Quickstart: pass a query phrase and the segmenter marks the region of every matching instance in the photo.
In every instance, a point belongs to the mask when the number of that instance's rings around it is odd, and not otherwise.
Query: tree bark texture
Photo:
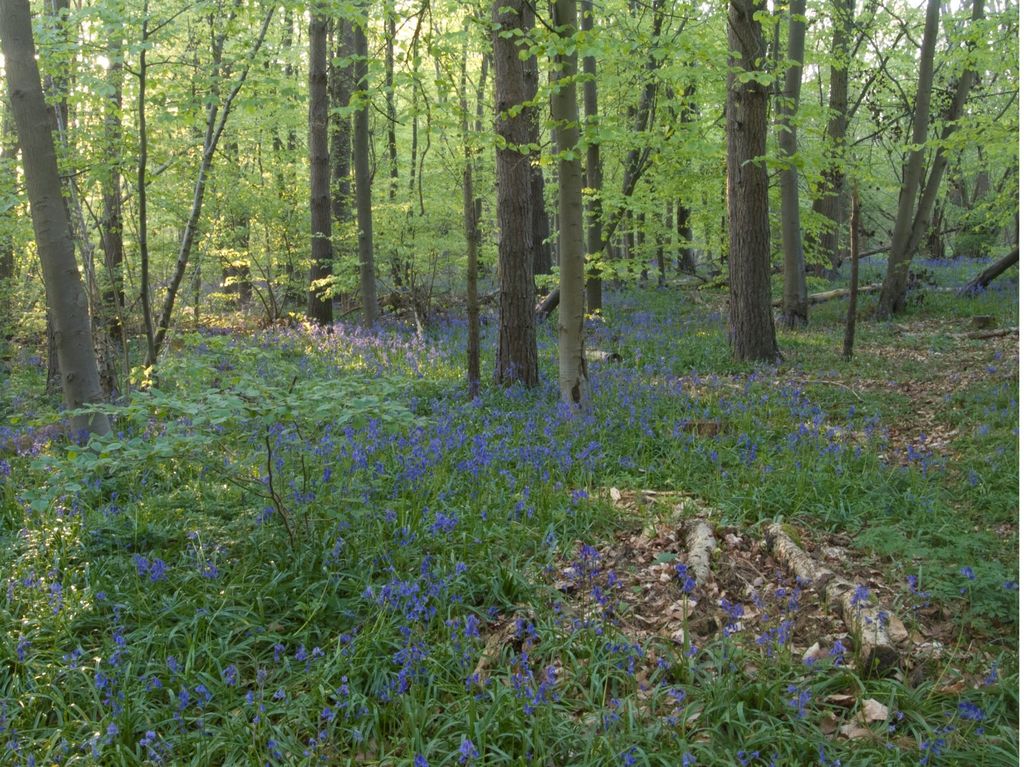
[[[309,111],[308,115],[310,178],[311,266],[307,310],[309,320],[321,325],[330,325],[333,321],[333,300],[321,282],[331,277],[333,256],[331,237],[331,173],[328,140],[327,19],[318,8],[314,10],[309,27],[310,60],[309,65]]]
[[[567,44],[568,53],[561,53],[556,57],[555,69],[562,80],[552,97],[552,117],[555,124],[559,162],[558,206],[560,226],[559,236],[560,292],[558,345],[559,351],[559,387],[563,401],[573,406],[581,407],[587,404],[588,396],[586,360],[584,353],[584,275],[585,243],[583,223],[582,175],[581,164],[577,155],[579,143],[579,117],[576,91],[577,59],[574,40],[577,29],[577,8],[575,0],[556,0],[554,7],[554,22],[558,34]]]
[[[393,201],[397,195],[399,175],[396,132],[397,116],[394,95],[394,41],[396,34],[395,10],[392,3],[388,1],[385,5],[385,67],[384,71],[385,77],[384,89],[385,101],[385,114],[387,121],[387,143],[389,170],[388,200]]]
[[[104,291],[103,305],[107,314],[106,321],[108,332],[113,339],[121,340],[123,336],[123,316],[125,301],[123,270],[124,255],[123,232],[123,216],[121,200],[121,148],[123,137],[121,126],[123,99],[123,68],[121,31],[112,24],[106,30],[108,37],[110,67],[107,78],[112,92],[106,104],[106,113],[104,117],[104,145],[109,153],[108,158],[109,166],[102,176],[102,215],[100,231],[108,284]]]
[[[532,268],[533,275],[550,274],[552,270],[552,249],[548,240],[551,234],[550,225],[545,206],[545,184],[543,170],[540,164],[540,125],[539,112],[537,106],[531,106],[524,109],[529,121],[529,133],[528,140],[531,148],[529,153],[532,215],[531,215],[532,249],[533,253]],[[531,54],[524,63],[524,69],[526,80],[526,100],[533,101],[536,97],[539,86],[539,70],[537,57]]]
[[[353,29],[355,58],[353,67],[359,104],[354,121],[353,162],[355,169],[360,287],[364,324],[369,327],[376,323],[378,310],[377,302],[373,244],[372,197],[369,148],[369,123],[368,58],[366,28],[368,21],[368,6],[363,4],[363,16]]]
[[[799,108],[806,29],[806,0],[792,0],[790,4],[787,58],[789,62],[785,73],[783,90],[778,109],[778,137],[781,159],[784,165],[780,173],[781,221],[784,290],[783,295],[782,322],[785,327],[792,328],[807,326],[808,314],[805,263],[801,232],[798,173],[794,161],[798,148],[796,127],[794,118]]]
[[[928,0],[927,4],[925,28],[922,43],[911,143],[913,147],[908,155],[903,168],[903,179],[891,243],[887,271],[877,310],[879,318],[885,319],[902,310],[905,303],[911,253],[909,249],[915,213],[923,170],[925,147],[929,128],[931,95],[934,72],[934,56],[939,22],[940,0]]]
[[[102,395],[93,344],[87,300],[75,258],[69,222],[63,198],[47,107],[44,101],[39,71],[36,62],[28,0],[0,0],[0,41],[5,59],[6,76],[12,112],[18,133],[35,237],[42,267],[48,309],[53,321],[64,403],[70,410],[101,401]],[[74,416],[72,423],[76,431],[94,434],[106,434],[111,430],[107,415],[94,413]]]
[[[728,215],[729,245],[728,261],[730,282],[729,335],[733,355],[737,360],[772,362],[779,356],[771,310],[770,261],[770,236],[768,202],[768,176],[762,158],[766,153],[768,90],[766,85],[753,77],[737,78],[737,72],[754,74],[760,71],[766,50],[763,33],[755,14],[764,10],[763,0],[735,0],[729,4],[728,43],[731,52],[726,104]]]
[[[533,202],[531,198],[530,116],[520,105],[529,99],[528,66],[520,57],[521,37],[529,32],[535,22],[532,7],[524,0],[495,0],[492,13],[493,33],[496,130],[499,140],[496,156],[498,243],[499,333],[495,373],[496,382],[506,385],[517,382],[532,387],[539,381],[533,302],[535,291],[533,279]]]
[[[467,263],[466,278],[467,312],[467,384],[470,398],[475,398],[479,394],[480,380],[480,332],[478,286],[479,232],[473,173],[475,153],[470,143],[469,126],[469,105],[468,94],[469,84],[467,68],[469,28],[467,22],[460,69],[460,124],[463,149],[462,194]]]

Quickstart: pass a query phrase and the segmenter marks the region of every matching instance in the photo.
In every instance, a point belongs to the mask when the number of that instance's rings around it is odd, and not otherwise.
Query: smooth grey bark
[[[781,228],[783,252],[783,290],[782,324],[787,328],[804,327],[808,320],[808,312],[805,264],[801,231],[798,175],[794,160],[798,150],[796,127],[794,118],[799,109],[806,30],[806,0],[791,0],[789,14],[787,56],[789,63],[786,69],[783,90],[778,106],[778,139],[781,159],[784,164],[780,174],[781,212]]]
[[[236,97],[247,79],[253,60],[261,48],[275,10],[273,6],[266,14],[241,70],[223,103],[218,100],[212,100],[207,108],[205,131],[202,156],[194,187],[191,209],[182,235],[172,279],[165,296],[152,345],[146,361],[146,367],[155,366],[162,345],[170,326],[177,293],[186,270],[196,235],[213,158]],[[214,75],[219,78],[225,75],[222,56],[227,33],[230,23],[225,23],[223,30],[214,40]]]
[[[1019,248],[1014,248],[1011,252],[988,267],[974,277],[958,291],[960,295],[971,295],[984,290],[994,280],[1007,270],[1019,262]]]
[[[368,58],[366,28],[368,21],[368,6],[363,4],[359,21],[353,27],[354,53],[353,75],[355,80],[358,105],[354,120],[353,162],[355,170],[360,288],[364,324],[368,327],[376,324],[378,313],[373,243],[372,198],[369,146],[369,109],[370,95],[368,91]]]
[[[582,173],[579,157],[579,117],[576,92],[577,58],[574,39],[578,27],[576,0],[557,0],[554,4],[554,22],[556,30],[567,52],[557,54],[554,67],[561,80],[552,98],[552,117],[555,124],[559,160],[558,169],[560,294],[558,339],[559,387],[563,401],[577,407],[585,406],[589,399],[587,370],[584,352],[584,275],[585,243],[583,222]]]
[[[523,39],[535,23],[533,10],[526,0],[494,0],[492,11],[493,33],[492,37],[497,144],[496,159],[498,245],[498,344],[494,376],[497,383],[505,385],[517,383],[533,388],[539,381],[536,334],[533,310],[534,287],[533,272],[534,255],[532,217],[535,211],[531,197],[530,140],[530,115],[523,107],[531,90],[528,65],[520,55]]]
[[[55,341],[60,367],[64,403],[70,410],[101,401],[102,397],[86,297],[75,256],[69,221],[62,193],[48,110],[44,100],[32,33],[28,0],[0,0],[0,41],[5,59],[6,76],[12,114],[17,128],[34,231],[42,268],[48,310],[53,322]],[[110,432],[110,423],[105,413],[76,414],[71,421],[77,432],[102,435]]]
[[[728,262],[730,291],[729,314],[729,336],[733,355],[737,360],[774,362],[779,356],[771,310],[770,259],[770,233],[768,203],[768,176],[763,160],[767,135],[768,88],[754,77],[737,78],[737,72],[754,74],[762,70],[766,49],[761,25],[755,15],[765,11],[764,0],[731,0],[728,17],[729,68],[726,103],[728,226],[729,240]]]
[[[817,238],[818,255],[827,258],[832,270],[837,269],[843,259],[840,250],[840,237],[841,203],[845,185],[844,166],[849,107],[848,102],[850,55],[849,43],[853,28],[855,8],[854,0],[834,0],[829,95],[829,117],[825,136],[827,163],[817,195],[812,204],[812,210],[827,220],[827,225]],[[820,275],[825,270],[815,269]]]
[[[585,290],[588,310],[592,313],[602,309],[603,291],[599,264],[605,249],[601,211],[601,194],[603,183],[599,141],[592,135],[588,138],[586,153],[586,184],[590,192],[586,204],[587,226],[587,269]],[[598,102],[596,58],[592,55],[583,56],[582,68],[585,76],[583,84],[584,114],[588,131],[596,132],[598,125]],[[581,7],[580,28],[589,42],[593,29],[593,0],[582,0]]]
[[[903,309],[912,253],[909,249],[924,163],[925,147],[929,128],[931,95],[934,72],[934,56],[939,22],[940,0],[928,0],[924,33],[922,41],[920,64],[911,140],[912,147],[904,163],[902,184],[890,248],[887,271],[877,309],[878,318],[886,319]]]
[[[332,274],[333,251],[331,237],[331,175],[328,133],[328,111],[327,42],[328,20],[322,8],[313,8],[309,26],[309,109],[308,113],[310,180],[311,265],[306,317],[321,326],[333,323],[333,300],[329,292],[325,291],[322,281],[329,279]]]

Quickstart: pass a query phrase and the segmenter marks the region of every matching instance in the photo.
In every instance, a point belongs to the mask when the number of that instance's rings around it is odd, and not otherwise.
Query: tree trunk
[[[560,231],[559,238],[560,289],[558,346],[559,350],[559,386],[563,402],[579,407],[586,405],[588,398],[586,360],[584,354],[584,267],[585,249],[583,224],[582,175],[580,163],[575,154],[579,144],[579,118],[576,91],[577,60],[575,36],[577,31],[577,8],[575,0],[556,0],[554,7],[554,24],[566,52],[557,54],[554,66],[562,80],[552,99],[552,118],[556,125],[557,146],[559,153],[559,183],[558,187]]]
[[[385,7],[385,63],[384,72],[385,78],[384,89],[387,126],[386,134],[389,165],[389,175],[388,200],[393,202],[397,194],[399,177],[396,131],[397,115],[394,97],[394,41],[396,34],[395,10],[392,2],[386,2]]]
[[[527,64],[519,57],[524,37],[534,25],[534,12],[526,0],[495,0],[492,12],[493,34],[496,131],[501,140],[496,151],[499,309],[499,335],[494,381],[506,385],[518,382],[530,387],[537,385],[539,378],[533,304],[535,292],[532,271],[534,261],[530,162],[528,146],[530,139],[530,116],[521,106],[531,92]]]
[[[730,54],[726,109],[730,302],[729,306],[730,342],[734,356],[737,360],[774,362],[779,356],[771,310],[770,261],[770,239],[767,172],[763,160],[766,145],[768,88],[752,77],[763,65],[766,49],[759,19],[754,16],[765,11],[764,0],[733,0],[729,6],[728,39]],[[737,71],[750,73],[751,77],[737,78]]]
[[[121,200],[121,169],[123,72],[122,41],[120,28],[110,24],[106,31],[108,36],[110,68],[107,79],[112,92],[106,104],[106,113],[104,117],[104,145],[109,153],[108,158],[109,165],[102,176],[102,216],[100,230],[108,285],[103,294],[103,305],[107,314],[106,323],[110,337],[118,341],[123,340],[123,317],[125,302],[123,271],[124,254],[123,233],[123,218]]]
[[[469,85],[467,69],[469,31],[469,23],[467,19],[460,69],[460,124],[463,149],[462,194],[467,263],[466,280],[467,304],[467,383],[470,398],[474,398],[479,394],[480,380],[480,333],[478,287],[479,232],[473,174],[475,152],[470,143],[468,91]]]
[[[330,126],[330,148],[332,173],[331,186],[332,211],[335,222],[342,225],[351,218],[351,137],[352,131],[351,118],[347,113],[343,116],[339,112],[349,107],[352,91],[352,78],[351,63],[340,66],[336,64],[329,68]],[[350,23],[342,17],[335,20],[335,35],[336,41],[335,58],[341,60],[350,58],[353,49]]]
[[[915,211],[922,176],[925,150],[924,144],[928,134],[932,85],[934,73],[934,56],[939,22],[940,0],[927,0],[925,31],[923,37],[911,142],[913,146],[904,164],[902,185],[890,248],[888,266],[877,310],[879,318],[885,319],[902,310],[905,304],[905,295],[907,287],[910,261],[912,254],[909,250]]]
[[[0,6],[0,41],[5,59],[7,85],[22,152],[23,168],[49,309],[53,321],[65,404],[70,410],[101,401],[100,381],[93,347],[88,305],[75,257],[69,222],[62,195],[48,112],[43,96],[39,71],[36,63],[28,0],[4,0]],[[106,435],[111,429],[106,414],[93,413],[73,416],[72,425],[77,432]]]
[[[995,279],[1012,266],[1017,264],[1019,259],[1019,248],[1014,248],[1009,254],[988,267],[976,276],[958,291],[962,295],[969,295],[982,291]]]
[[[314,8],[309,27],[310,60],[309,65],[309,137],[311,248],[312,260],[306,317],[321,326],[333,323],[333,302],[329,287],[323,283],[331,278],[333,255],[331,236],[331,174],[328,141],[327,35],[328,20],[322,9]]]
[[[853,0],[835,0],[833,11],[832,63],[830,69],[829,116],[826,134],[827,164],[823,174],[822,184],[812,206],[813,211],[829,222],[819,236],[817,245],[820,256],[827,258],[832,270],[838,269],[842,259],[839,242],[842,201],[845,183],[844,164],[848,118],[848,92],[850,59],[849,42],[853,27],[855,9]],[[814,272],[823,276],[826,270],[816,267]]]
[[[780,174],[781,212],[781,227],[783,251],[783,273],[784,285],[782,323],[786,328],[806,327],[808,316],[806,280],[800,217],[798,175],[794,160],[798,148],[795,119],[799,106],[804,54],[804,42],[806,29],[805,0],[791,0],[787,57],[789,64],[785,72],[784,87],[778,110],[778,137],[781,159],[784,164]]]
[[[12,208],[4,213],[0,219],[0,341],[4,344],[0,349],[0,359],[7,359],[9,352],[5,343],[10,340],[13,334],[15,319],[13,294],[15,273],[14,244],[12,232],[16,211]],[[17,141],[14,124],[6,94],[4,92],[0,98],[0,104],[3,108],[2,127],[0,131],[0,188],[13,189],[16,185],[17,169],[16,165],[17,153]]]
[[[366,30],[368,22],[368,5],[362,4],[362,16],[353,29],[355,58],[353,67],[359,101],[359,107],[355,114],[353,155],[355,170],[359,260],[360,268],[360,291],[365,325],[369,327],[376,323],[378,310],[377,302],[373,244],[372,197],[369,148],[369,117],[368,60]]]
[[[596,59],[593,55],[583,56],[583,70],[585,77],[583,84],[584,113],[588,135],[586,153],[586,181],[590,194],[587,199],[587,255],[586,296],[588,310],[592,313],[602,310],[603,296],[600,264],[605,248],[601,210],[601,193],[603,185],[599,143],[595,135],[598,129],[598,104]],[[582,0],[580,26],[581,30],[588,41],[592,40],[593,31],[593,0]]]
[[[855,332],[859,274],[859,238],[860,216],[860,202],[856,188],[852,192],[850,226],[850,250],[851,258],[849,298],[843,349],[843,357],[848,360],[852,358]]]
[[[530,106],[524,109],[529,121],[529,131],[528,142],[533,148],[529,154],[531,194],[531,206],[532,271],[533,275],[550,274],[552,270],[552,249],[548,240],[551,234],[550,224],[545,207],[545,184],[543,170],[540,164],[540,126],[539,113],[536,106]],[[524,72],[526,80],[526,100],[532,102],[536,97],[539,86],[539,71],[537,57],[531,54],[524,63]]]

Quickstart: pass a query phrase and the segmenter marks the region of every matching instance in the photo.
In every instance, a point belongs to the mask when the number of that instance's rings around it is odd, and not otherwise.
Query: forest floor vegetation
[[[809,329],[778,333],[784,360],[772,368],[743,366],[729,359],[721,290],[611,289],[604,317],[588,320],[588,346],[617,356],[591,363],[592,403],[582,414],[558,401],[554,319],[538,329],[543,384],[535,390],[489,386],[472,402],[464,394],[465,321],[440,317],[421,335],[404,325],[274,328],[245,335],[215,327],[180,333],[161,364],[159,385],[110,407],[115,433],[83,448],[56,437],[54,404],[41,396],[46,365],[23,350],[0,400],[0,765],[82,764],[679,765],[1016,765],[1019,751],[1018,337],[969,339],[972,316],[991,315],[1000,329],[1018,326],[1017,277],[1005,277],[977,297],[919,289],[907,313],[891,323],[872,320],[865,300],[852,362],[841,357],[845,300],[815,306]],[[779,522],[809,554],[857,586],[855,600],[884,614],[900,663],[884,675],[860,668],[858,636],[814,584],[795,576],[764,541],[771,522]],[[687,523],[706,519],[715,536],[709,576],[698,583],[689,554]],[[961,285],[978,264],[924,262],[925,277],[943,287]],[[494,358],[494,318],[484,328],[485,365]]]

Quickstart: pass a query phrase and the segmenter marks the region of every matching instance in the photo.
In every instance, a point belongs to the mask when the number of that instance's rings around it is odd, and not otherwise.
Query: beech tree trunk
[[[501,140],[496,153],[498,245],[499,323],[495,381],[505,385],[518,382],[531,387],[539,383],[536,337],[533,309],[534,288],[533,275],[534,249],[532,217],[534,212],[531,196],[532,178],[528,145],[530,138],[530,116],[521,106],[537,88],[528,82],[529,68],[520,57],[521,41],[533,26],[535,14],[526,0],[494,0],[492,14],[493,34],[496,131]]]
[[[772,362],[779,356],[771,310],[770,259],[770,235],[768,201],[768,176],[763,160],[766,148],[768,92],[767,86],[753,78],[737,78],[737,71],[754,74],[761,70],[766,51],[761,25],[755,15],[765,11],[764,0],[734,0],[729,5],[728,40],[730,55],[726,105],[728,214],[730,302],[729,306],[730,342],[734,357],[738,360]]]
[[[365,325],[369,327],[376,323],[378,313],[373,243],[372,197],[369,148],[369,120],[368,59],[366,28],[368,21],[368,6],[364,3],[362,17],[353,29],[355,58],[353,69],[359,103],[359,107],[355,114],[353,156],[355,170],[359,260],[360,268],[360,291]]]
[[[602,284],[600,270],[600,262],[605,249],[601,211],[601,194],[603,183],[599,141],[592,135],[587,139],[586,160],[586,181],[590,194],[587,199],[587,261],[586,290],[587,308],[592,314],[602,308]],[[596,61],[593,55],[583,56],[583,70],[585,77],[583,85],[584,113],[588,132],[595,133],[598,127],[598,97],[596,77]],[[593,28],[593,0],[582,0],[580,26],[589,41]]]
[[[931,94],[934,74],[934,56],[939,22],[940,0],[928,0],[927,4],[925,28],[923,36],[911,142],[913,147],[908,155],[903,168],[903,180],[890,248],[887,271],[876,312],[879,318],[886,319],[903,309],[912,253],[909,249],[915,213],[923,170],[925,147],[929,129]]]
[[[322,282],[331,277],[333,256],[331,237],[331,173],[328,140],[327,34],[328,20],[322,9],[314,7],[309,26],[310,61],[309,66],[309,138],[311,249],[312,260],[306,317],[321,326],[333,323],[333,301]]]
[[[387,145],[389,165],[388,201],[393,201],[397,195],[399,175],[396,131],[397,115],[394,97],[394,41],[396,34],[395,10],[392,2],[387,2],[385,6],[385,66],[384,70],[385,78],[384,88],[385,102],[385,115],[387,119]]]
[[[588,399],[586,359],[584,353],[584,270],[585,248],[583,222],[582,178],[581,165],[575,155],[579,142],[579,119],[575,80],[577,73],[577,57],[574,40],[577,30],[577,8],[575,0],[556,0],[554,7],[554,24],[567,52],[557,54],[554,67],[562,80],[552,97],[552,117],[555,124],[559,159],[559,284],[560,292],[559,315],[559,387],[563,401],[578,407],[584,406]]]
[[[853,27],[855,9],[854,0],[835,0],[833,7],[833,34],[831,50],[832,59],[830,69],[829,116],[826,134],[826,150],[828,161],[817,196],[811,209],[829,222],[818,238],[817,247],[820,256],[826,257],[833,271],[841,264],[840,239],[841,204],[845,183],[844,164],[848,118],[848,94],[850,55],[849,42]],[[816,267],[815,272],[823,276],[824,269]]]
[[[0,41],[5,59],[6,77],[12,112],[18,133],[34,231],[42,268],[48,310],[52,319],[65,406],[70,410],[101,401],[102,395],[93,344],[87,300],[75,258],[70,226],[62,194],[48,111],[36,62],[28,0],[0,0]],[[110,424],[106,414],[75,415],[72,421],[75,431],[91,434],[109,434]]]
[[[15,212],[12,208],[6,212],[0,220],[0,342],[9,341],[12,335],[15,321],[14,317],[13,286],[15,275],[14,243],[11,231]],[[17,138],[9,104],[3,92],[0,103],[3,109],[2,126],[0,130],[0,184],[5,188],[14,188],[16,183]],[[4,345],[0,345],[0,359],[7,359],[9,350]]]
[[[784,164],[780,174],[781,212],[781,226],[783,253],[783,274],[784,284],[782,322],[785,327],[792,328],[807,326],[808,313],[805,265],[801,232],[798,175],[794,160],[798,147],[796,128],[794,118],[799,108],[806,29],[806,0],[790,0],[787,56],[789,63],[785,73],[784,87],[778,110],[778,137],[781,159]]]

